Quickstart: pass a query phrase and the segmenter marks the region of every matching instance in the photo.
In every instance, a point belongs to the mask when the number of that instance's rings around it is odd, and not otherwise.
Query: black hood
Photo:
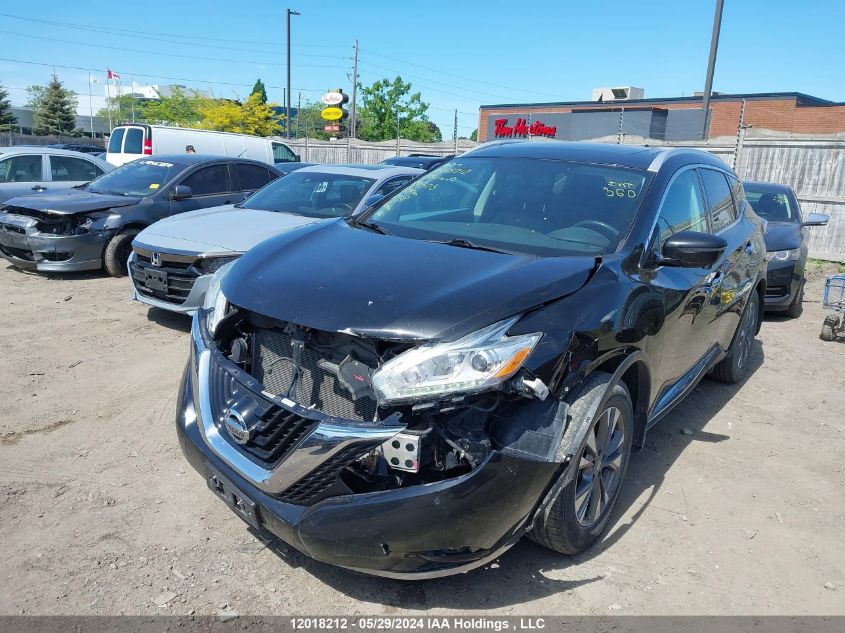
[[[136,204],[143,198],[94,193],[82,190],[72,189],[57,193],[23,196],[7,200],[4,204],[10,207],[17,207],[42,212],[50,211],[58,215],[73,215],[79,213],[95,211],[118,207],[123,207]]]
[[[493,253],[379,234],[348,225],[343,219],[310,225],[267,240],[241,257],[224,281],[223,291],[232,303],[263,315],[326,331],[341,331],[390,340],[435,339],[458,337],[528,309],[572,293],[584,285],[597,265],[593,257],[540,258]]]
[[[767,251],[786,250],[800,248],[801,244],[801,225],[796,222],[778,222],[768,221],[764,235]]]

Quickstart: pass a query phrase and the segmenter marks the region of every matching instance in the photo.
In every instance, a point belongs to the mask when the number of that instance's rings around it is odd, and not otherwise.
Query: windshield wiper
[[[456,238],[449,240],[426,240],[432,243],[443,244],[445,245],[497,253],[504,254],[513,254],[513,252],[479,244],[470,241],[463,238]]]
[[[389,231],[380,225],[374,222],[360,221],[355,221],[355,225],[363,227],[383,235],[393,235]]]

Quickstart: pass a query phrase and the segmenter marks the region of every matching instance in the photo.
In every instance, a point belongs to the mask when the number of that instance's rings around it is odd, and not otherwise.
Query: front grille
[[[368,443],[354,445],[344,449],[292,485],[278,497],[283,501],[295,504],[306,505],[314,502],[338,481],[338,476],[342,470],[354,460],[365,454],[374,448],[376,444]]]
[[[250,441],[243,445],[237,444],[225,429],[221,428],[220,434],[234,447],[265,468],[272,468],[283,460],[296,445],[298,441],[306,435],[316,426],[317,422],[288,411],[275,405],[256,407],[255,414],[261,419]],[[238,383],[232,376],[216,363],[211,363],[209,382],[209,391],[212,408],[216,416],[215,424],[221,427],[229,410],[246,392],[245,388]]]
[[[294,364],[293,339],[282,331],[268,329],[258,329],[255,334],[255,360],[253,366],[253,376],[270,392],[277,395],[285,395],[304,407],[312,407],[328,415],[355,420],[375,420],[377,405],[374,399],[365,397],[353,400],[350,393],[338,380],[334,373],[320,367],[319,362],[325,360],[335,362],[309,347],[307,341],[301,355],[299,378],[293,391],[289,394],[295,371]]]
[[[135,260],[129,269],[138,291],[143,295],[173,304],[183,304],[188,297],[199,274],[192,269],[189,269],[190,264],[186,264],[174,262],[169,262],[160,267],[152,267],[155,271],[163,271],[167,273],[167,291],[146,287],[145,269],[150,267],[149,259],[140,256],[136,253]]]

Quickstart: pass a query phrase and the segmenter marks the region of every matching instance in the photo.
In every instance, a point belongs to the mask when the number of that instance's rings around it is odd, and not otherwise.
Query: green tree
[[[131,117],[133,106],[133,99],[132,95],[121,95],[114,97],[110,97],[106,99],[106,107],[102,108],[96,112],[95,116],[108,120],[110,114],[114,124],[121,122],[120,119],[125,119]],[[135,97],[134,102],[135,118],[136,122],[146,121],[143,116],[144,112],[144,103]]]
[[[36,134],[55,135],[67,134],[72,135],[81,135],[81,131],[76,126],[77,97],[73,92],[63,87],[55,73],[50,82],[39,91],[35,91],[37,95],[36,107],[33,114],[34,122],[33,129]]]
[[[473,141],[477,141],[478,131],[477,129],[474,129],[469,138],[469,140]]]
[[[262,80],[258,78],[255,83],[250,94],[250,97],[257,94],[259,97],[259,103],[263,104],[267,104],[267,95],[265,86]]]
[[[149,123],[154,123],[187,127],[196,127],[203,118],[201,111],[212,100],[194,91],[185,92],[178,88],[173,88],[170,96],[164,97],[159,94],[159,99],[146,102],[142,109],[142,118]]]
[[[324,131],[324,125],[330,122],[321,119],[321,112],[326,106],[319,102],[311,102],[303,105],[292,119],[291,128],[292,135],[296,135],[299,138],[312,138],[324,140],[328,139],[330,135]]]
[[[429,105],[422,101],[420,92],[412,93],[411,82],[406,83],[398,75],[394,80],[384,79],[377,81],[368,87],[361,87],[362,103],[358,110],[360,121],[358,125],[358,137],[364,140],[378,141],[396,138],[397,134],[406,139],[425,142],[442,139],[438,127],[429,125],[427,114]]]
[[[0,83],[0,130],[8,131],[17,121],[16,117],[12,111],[10,102],[8,98],[8,91]]]
[[[270,104],[262,103],[260,95],[254,93],[243,103],[225,99],[207,100],[200,109],[202,116],[201,127],[208,129],[233,132],[263,136],[268,136],[279,132],[279,122]]]

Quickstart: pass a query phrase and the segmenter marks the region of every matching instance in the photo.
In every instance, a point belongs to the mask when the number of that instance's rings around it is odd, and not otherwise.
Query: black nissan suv
[[[347,568],[390,577],[425,578],[465,571],[493,559],[525,535],[558,552],[577,553],[592,545],[607,526],[634,446],[642,446],[647,431],[708,374],[727,383],[745,377],[765,295],[766,255],[761,221],[746,202],[737,176],[719,159],[697,150],[583,144],[514,142],[482,146],[424,175],[355,218],[313,224],[270,239],[217,272],[193,322],[191,352],[179,391],[176,422],[182,451],[214,493],[248,524],[276,535],[313,558]]]

